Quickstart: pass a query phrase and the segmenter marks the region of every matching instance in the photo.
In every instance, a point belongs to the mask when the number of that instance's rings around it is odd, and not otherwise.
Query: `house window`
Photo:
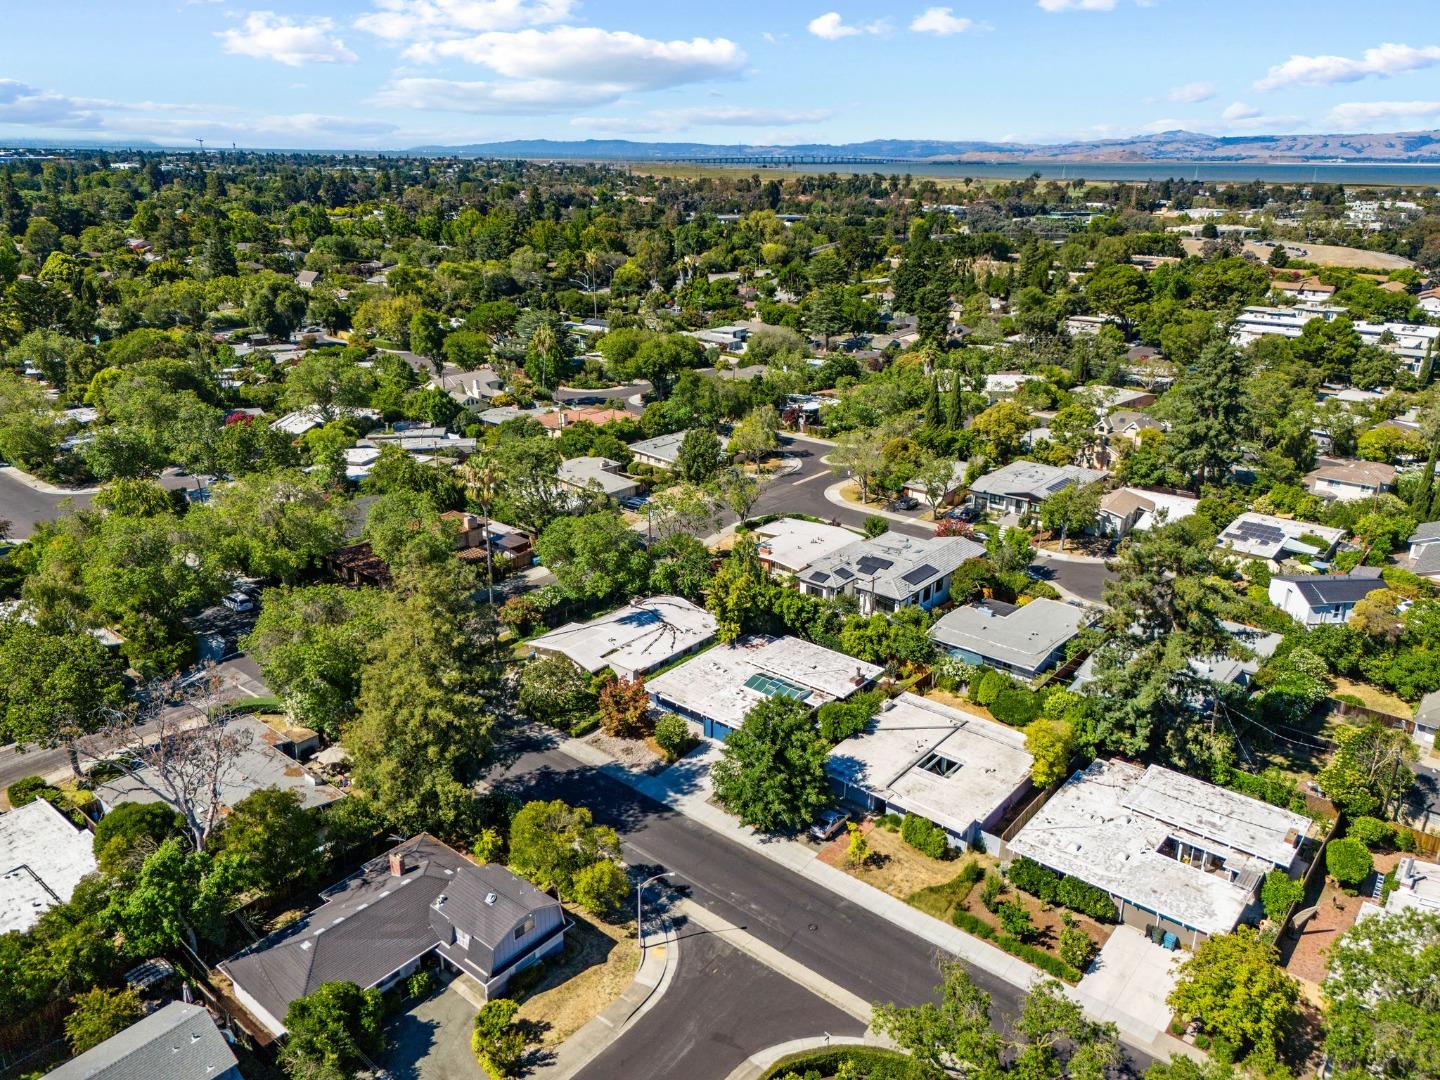
[[[527,915],[524,919],[515,929],[514,936],[517,940],[522,938],[535,928],[535,920],[533,915]]]

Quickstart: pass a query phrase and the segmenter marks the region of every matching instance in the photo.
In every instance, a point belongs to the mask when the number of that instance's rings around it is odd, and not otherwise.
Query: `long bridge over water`
[[[811,165],[887,165],[906,163],[915,163],[915,159],[895,157],[865,157],[849,155],[726,155],[720,156],[672,157],[634,161],[630,164],[663,163],[680,164],[747,165],[773,165],[778,166]]]

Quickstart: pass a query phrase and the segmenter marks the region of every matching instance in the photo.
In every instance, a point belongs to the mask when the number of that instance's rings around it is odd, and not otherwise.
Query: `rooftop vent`
[[[497,902],[498,898],[497,894],[494,891],[486,893],[485,902],[488,906],[492,906]]]

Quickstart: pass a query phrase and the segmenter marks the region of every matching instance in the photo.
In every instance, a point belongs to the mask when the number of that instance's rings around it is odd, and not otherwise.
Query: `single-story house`
[[[1270,289],[1277,294],[1305,302],[1328,302],[1334,295],[1337,290],[1334,286],[1322,283],[1316,278],[1310,277],[1299,281],[1279,280],[1272,281]]]
[[[985,553],[982,546],[964,537],[935,537],[919,538],[896,532],[888,532],[871,539],[859,539],[832,553],[815,560],[794,576],[802,593],[829,599],[844,594],[857,596],[861,614],[895,610],[917,604],[927,610],[947,600],[954,571],[964,563]]]
[[[40,798],[0,815],[0,933],[27,931],[52,906],[68,902],[80,880],[97,869],[91,832],[78,828],[47,800]]]
[[[273,422],[272,427],[293,437],[298,437],[315,428],[322,426],[327,422],[324,411],[319,406],[309,406],[280,417]],[[358,419],[381,420],[381,414],[376,410],[365,408],[347,408],[337,410],[337,415]]]
[[[44,1080],[216,1080],[243,1080],[235,1055],[203,1005],[174,1000],[45,1075]]]
[[[486,426],[497,427],[513,420],[528,418],[539,420],[540,417],[554,411],[553,407],[542,407],[522,408],[511,405],[495,406],[480,411],[476,415],[481,424]]]
[[[988,402],[993,403],[1014,398],[1025,384],[1032,381],[1041,381],[1039,376],[1016,371],[1002,371],[992,373],[986,376],[984,392]]]
[[[1383,493],[1395,489],[1396,471],[1394,466],[1386,463],[1347,459],[1321,459],[1315,468],[1304,476],[1304,486],[1313,494],[1322,498],[1343,501],[1372,499]]]
[[[1255,512],[1246,512],[1234,519],[1217,537],[1217,546],[1224,547],[1236,553],[1279,563],[1296,555],[1307,555],[1328,560],[1344,535],[1344,529],[1323,526],[1314,523]]]
[[[1107,325],[1119,326],[1119,321],[1114,316],[1106,315],[1075,315],[1064,319],[1064,330],[1073,337],[1080,336],[1097,335]]]
[[[1152,392],[1142,388],[1112,386],[1105,384],[1088,384],[1073,388],[1073,395],[1101,412],[1112,409],[1143,409],[1154,403],[1157,396]]]
[[[1434,581],[1440,580],[1440,522],[1428,522],[1419,524],[1408,540],[1410,565],[1409,569],[1416,574]]]
[[[955,505],[964,489],[964,478],[969,464],[965,461],[957,461],[953,464],[951,476],[945,487],[944,492],[937,505]],[[924,482],[917,478],[907,481],[903,486],[903,493],[928,506],[930,499]]]
[[[283,1020],[291,1002],[330,981],[352,981],[363,989],[387,989],[414,971],[425,957],[435,954],[447,968],[471,976],[487,998],[500,995],[513,975],[561,949],[569,923],[560,902],[500,865],[479,865],[428,834],[419,834],[364,865],[358,872],[321,893],[323,904],[295,923],[218,965],[231,980],[237,1000],[275,1037],[284,1034]]]
[[[536,417],[537,421],[553,437],[558,438],[566,428],[576,423],[587,422],[599,427],[614,421],[633,419],[624,409],[602,406],[584,406],[572,408],[563,408],[543,413]]]
[[[757,538],[757,556],[767,571],[791,575],[797,574],[818,560],[840,551],[857,541],[857,534],[849,529],[787,516],[757,527],[754,531]]]
[[[825,769],[840,798],[873,813],[918,814],[943,828],[952,846],[966,848],[983,839],[987,850],[999,850],[999,824],[1031,789],[1030,769],[1034,759],[1024,747],[1024,733],[907,692],[886,703],[864,732],[833,747]]]
[[[570,622],[528,642],[533,655],[563,656],[592,675],[609,668],[622,678],[636,678],[708,645],[715,638],[718,624],[714,616],[682,597],[664,595],[638,600],[586,622]]]
[[[1010,463],[978,478],[971,484],[971,499],[977,509],[1005,514],[1022,514],[1032,509],[1055,492],[1072,485],[1084,486],[1105,478],[1108,474],[1104,470],[1089,469],[1073,465],[1055,466],[1022,459]]]
[[[1102,759],[1075,773],[1007,844],[1007,855],[1027,857],[1059,873],[1076,877],[1108,892],[1116,902],[1122,923],[1144,929],[1156,924],[1192,947],[1211,935],[1227,933],[1256,912],[1256,895],[1265,875],[1276,867],[1298,877],[1302,842],[1313,826],[1310,818],[1156,765],[1146,767]]]
[[[639,492],[640,486],[638,482],[623,474],[620,463],[606,457],[594,456],[582,456],[562,461],[557,470],[557,478],[564,485],[579,490],[597,491],[617,499],[633,496]]]
[[[295,284],[300,288],[306,290],[311,290],[319,280],[320,272],[313,270],[302,270],[295,276]]]
[[[707,346],[713,346],[725,352],[741,354],[745,352],[747,340],[751,332],[751,327],[741,324],[729,324],[722,326],[708,329],[684,332]]]
[[[667,471],[674,468],[681,448],[688,431],[681,431],[634,442],[628,447],[636,463]],[[719,438],[723,447],[727,441],[723,435]]]
[[[1371,593],[1385,588],[1380,569],[1361,566],[1348,574],[1280,576],[1272,577],[1268,591],[1269,600],[1292,618],[1306,626],[1346,622],[1359,601]]]
[[[298,791],[304,809],[323,807],[342,797],[342,792],[321,780],[273,745],[282,738],[261,721],[249,715],[231,717],[226,726],[226,733],[238,741],[238,751],[233,762],[219,777],[215,796],[221,807],[231,809],[251,793],[268,788]],[[171,802],[164,794],[165,788],[150,765],[143,765],[132,773],[126,773],[96,787],[94,793],[104,812],[109,813],[121,804],[129,802],[148,803]]]
[[[431,386],[437,385],[459,404],[468,408],[484,405],[505,392],[505,384],[500,375],[491,368],[486,367],[471,371],[445,374],[438,379],[432,379]]]
[[[1169,523],[1191,515],[1198,505],[1198,500],[1190,497],[1135,487],[1123,487],[1107,493],[1101,499],[1096,529],[1103,535],[1122,538],[1135,531],[1145,531],[1160,523]]]
[[[929,636],[946,652],[967,664],[987,666],[1032,680],[1063,658],[1066,646],[1092,619],[1085,608],[1046,598],[1039,598],[1018,606],[992,599],[956,608],[944,615],[930,627]]]
[[[533,558],[533,543],[528,533],[521,529],[493,519],[487,519],[475,514],[459,511],[448,511],[440,515],[442,521],[454,522],[457,533],[455,544],[457,557],[462,561],[484,563],[488,552],[491,563],[497,571],[510,569],[528,564]]]
[[[845,699],[869,686],[884,669],[798,638],[757,635],[706,651],[646,682],[652,703],[658,708],[681,715],[699,724],[705,737],[722,740],[741,726],[748,709],[766,698],[779,695],[794,698],[814,708],[832,701]]]
[[[1386,914],[1393,914],[1409,909],[1432,914],[1440,913],[1440,864],[1420,859],[1412,855],[1401,856],[1395,870],[1394,886],[1384,890],[1385,902],[1379,905],[1367,901],[1363,903],[1357,915],[1357,921]]]
[[[1433,752],[1437,749],[1436,735],[1440,728],[1440,691],[1433,691],[1423,696],[1417,706],[1414,716],[1415,727],[1412,736],[1417,745],[1425,752]]]

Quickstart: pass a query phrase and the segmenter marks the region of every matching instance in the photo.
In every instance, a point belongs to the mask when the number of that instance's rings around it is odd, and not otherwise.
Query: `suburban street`
[[[591,808],[597,821],[614,827],[621,836],[626,861],[650,874],[664,869],[676,872],[673,889],[816,974],[867,1001],[913,1004],[932,999],[938,982],[935,950],[929,943],[881,917],[653,801],[561,752],[544,732],[527,730],[510,741],[508,757],[492,772],[492,783],[523,798],[558,798]],[[634,1076],[689,1075],[666,1068],[674,1037],[638,1040],[633,1032],[620,1042],[636,1044],[626,1055],[643,1055],[647,1065],[632,1065]],[[972,972],[977,984],[991,995],[997,1017],[1016,1013],[1021,995],[1016,987],[978,969]],[[657,1031],[675,1032],[691,1022],[704,1023],[690,1007],[681,1008],[667,995],[646,1020],[655,1023]],[[749,996],[745,985],[729,979],[711,986],[709,1010],[716,1011],[716,995]],[[815,1035],[808,1013],[790,1022],[785,1039]],[[1151,1059],[1132,1050],[1132,1062],[1142,1070]],[[719,1004],[720,1013],[743,1004]],[[703,1076],[726,1076],[725,1070]]]
[[[725,942],[724,937],[697,927],[682,926],[677,932],[679,963],[672,982],[657,1004],[579,1073],[582,1080],[633,1080],[640,1077],[673,1077],[688,1080],[723,1080],[750,1055],[769,1047],[803,1036],[861,1036],[863,1023]]]
[[[774,478],[764,489],[753,513],[757,516],[781,513],[802,513],[854,527],[861,527],[871,512],[858,507],[840,506],[825,497],[825,489],[837,480],[837,474],[821,459],[831,450],[828,444],[801,436],[781,435],[782,452],[799,463],[798,471]],[[1039,552],[1034,567],[1043,579],[1091,603],[1101,603],[1105,582],[1114,576],[1100,562],[1060,559],[1047,552]],[[932,524],[920,520],[920,510],[903,515],[913,519],[912,524],[889,520],[892,530],[918,536],[931,536],[935,532]]]
[[[40,522],[55,520],[62,515],[64,507],[67,503],[77,509],[89,508],[93,500],[94,488],[83,488],[73,492],[52,492],[38,490],[21,480],[12,466],[0,466],[0,518],[11,522],[11,540],[27,539]],[[157,479],[161,485],[171,490],[196,486],[195,477],[169,470]]]
[[[69,758],[65,748],[50,749],[34,748],[22,751],[13,744],[0,746],[0,791],[23,777],[34,775],[48,776],[58,772],[69,772]],[[224,682],[231,700],[261,696],[268,693],[253,659],[243,653],[216,666],[216,672]],[[137,733],[141,738],[156,731],[157,724],[152,723],[138,728]]]

